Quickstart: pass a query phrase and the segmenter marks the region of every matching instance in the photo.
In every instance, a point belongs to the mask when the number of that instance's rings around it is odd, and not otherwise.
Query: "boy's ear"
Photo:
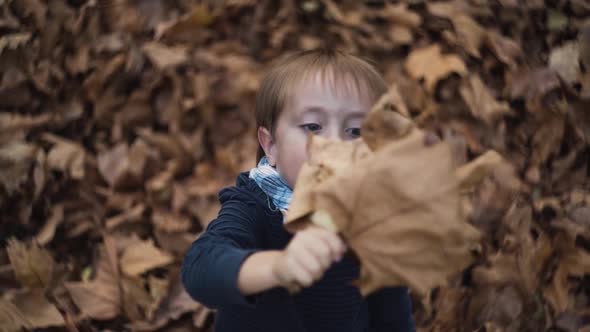
[[[275,144],[271,132],[267,128],[259,127],[257,132],[258,136],[258,140],[260,145],[264,151],[269,164],[272,166],[276,166],[276,158],[275,151],[276,153]]]

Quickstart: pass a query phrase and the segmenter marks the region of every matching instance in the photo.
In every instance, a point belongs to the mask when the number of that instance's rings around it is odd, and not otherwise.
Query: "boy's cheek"
[[[305,141],[289,142],[285,141],[285,146],[281,147],[281,154],[279,162],[280,173],[287,181],[291,186],[294,186],[299,171],[301,167],[307,158]]]

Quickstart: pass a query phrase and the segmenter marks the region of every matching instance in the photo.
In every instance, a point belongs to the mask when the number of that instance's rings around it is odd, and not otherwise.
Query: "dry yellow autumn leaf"
[[[427,4],[427,9],[431,14],[449,19],[453,24],[457,38],[458,43],[465,48],[466,51],[473,56],[478,58],[482,57],[479,51],[486,37],[487,31],[478,23],[458,6],[448,2],[431,2]]]
[[[10,113],[6,112],[2,112],[0,115],[0,129],[3,132],[8,132],[20,130],[30,129],[43,126],[50,122],[52,116],[48,114],[44,114],[36,116],[27,115]]]
[[[469,190],[479,183],[480,183],[482,179],[489,175],[495,168],[502,167],[509,167],[509,164],[504,160],[500,154],[495,151],[490,150],[469,163],[464,165],[457,169],[455,173],[460,184],[461,190]]]
[[[447,77],[452,73],[463,75],[467,74],[467,69],[462,59],[453,54],[442,54],[440,45],[434,43],[433,45],[412,51],[409,55],[405,63],[405,69],[412,78],[417,80],[424,79],[426,88],[431,94],[434,90],[438,81]]]
[[[503,101],[499,101],[494,97],[478,75],[473,74],[468,78],[460,89],[460,94],[474,116],[481,119],[487,123],[492,124],[496,121],[502,119],[503,116],[511,113],[511,109],[507,102]]]
[[[33,164],[38,147],[32,144],[27,143],[23,141],[16,140],[0,146],[0,163],[2,163],[2,168],[0,168],[0,186],[9,193],[16,191],[28,178],[31,165]]]
[[[31,33],[28,32],[16,33],[4,35],[0,38],[0,55],[6,50],[11,50],[17,48],[22,45],[26,44],[31,38]]]
[[[302,167],[298,176],[297,183],[297,188],[293,194],[293,199],[286,218],[293,223],[288,226],[293,229],[300,226],[304,227],[306,225],[299,222],[305,220],[301,219],[314,211],[314,204],[312,192],[317,185],[328,179],[338,171],[348,166],[359,159],[365,158],[371,154],[369,149],[361,140],[340,143],[322,139],[314,136],[309,142],[308,150],[310,152],[308,161]]]
[[[194,301],[188,294],[180,281],[175,276],[169,285],[167,281],[165,285],[167,293],[158,304],[146,321],[135,322],[133,325],[137,331],[156,331],[171,320],[177,319],[182,315],[188,312],[195,312],[201,315],[207,316],[212,311],[203,305]]]
[[[16,332],[20,331],[24,328],[28,330],[60,326],[66,325],[63,316],[55,306],[47,300],[41,289],[34,289],[18,293],[11,302],[0,298],[0,331],[12,332]]]
[[[415,130],[405,137],[382,146],[372,154],[367,154],[335,170],[324,170],[328,176],[316,182],[313,188],[306,187],[311,182],[297,183],[293,201],[294,213],[290,210],[287,215],[287,227],[291,229],[301,223],[300,217],[307,211],[324,211],[361,261],[361,276],[358,283],[362,294],[366,295],[382,287],[404,285],[423,295],[432,288],[445,283],[447,278],[465,268],[472,260],[470,251],[478,247],[479,235],[476,229],[466,222],[459,209],[458,183],[455,177],[450,150],[444,143],[425,148],[423,132]],[[324,148],[331,145],[314,137],[311,144],[318,140],[320,148],[310,147],[310,160],[314,160],[314,152],[323,150],[325,161],[337,158],[336,154],[326,155]],[[311,168],[321,169],[329,167],[321,163],[304,165],[302,175]],[[352,155],[354,144],[340,143],[349,149],[348,156]],[[315,221],[326,222],[326,217],[313,216]],[[331,152],[343,153],[332,147]],[[309,197],[302,199],[300,192]]]
[[[156,268],[165,266],[173,262],[174,260],[173,256],[155,247],[152,240],[145,241],[138,241],[128,246],[123,253],[120,261],[122,272],[129,276],[138,276],[147,271]]]
[[[14,305],[18,308],[24,318],[26,319],[27,325],[26,327],[33,329],[50,327],[51,326],[61,326],[65,325],[64,318],[55,305],[49,302],[45,296],[42,289],[34,289],[22,294],[18,294],[13,301]]]
[[[211,24],[214,20],[216,14],[211,12],[211,10],[204,4],[194,5],[190,12],[175,20],[168,22],[163,22],[156,27],[155,35],[156,39],[167,38],[175,40],[189,39],[191,35],[193,36],[201,29]]]
[[[20,283],[24,286],[31,288],[44,288],[48,286],[52,278],[54,266],[54,260],[48,251],[35,244],[28,245],[15,239],[9,239],[7,249],[8,256],[16,276]]]
[[[549,56],[549,67],[555,71],[567,84],[572,84],[579,80],[580,73],[580,52],[578,43],[573,42],[569,42],[560,47],[553,49]]]
[[[65,286],[73,300],[84,316],[94,319],[101,320],[107,320],[116,317],[120,312],[120,292],[116,283],[105,283],[96,281],[94,282],[86,282],[66,283]]]
[[[371,150],[375,150],[387,143],[403,137],[407,135],[413,130],[415,126],[409,118],[409,113],[397,87],[398,86],[392,85],[387,93],[382,96],[374,106],[372,111],[368,115],[363,123],[362,130],[362,138]]]
[[[84,164],[85,158],[85,149],[77,143],[52,134],[45,134],[44,137],[47,141],[54,143],[54,145],[47,155],[47,164],[52,169],[64,172],[74,179],[82,179],[85,174]]]
[[[383,16],[383,17],[403,26],[414,29],[419,27],[422,22],[422,17],[412,10],[408,9],[408,4],[404,3],[394,4],[386,3],[385,8],[378,13]]]
[[[28,323],[24,316],[16,306],[12,303],[1,298],[0,299],[0,331],[7,332],[20,332],[24,328],[28,328]]]
[[[500,61],[512,68],[516,68],[517,64],[516,60],[523,55],[520,45],[510,38],[506,37],[495,31],[487,31],[485,42],[486,46],[493,52]]]
[[[73,301],[79,309],[83,316],[99,320],[107,320],[116,317],[121,311],[121,289],[119,283],[119,271],[117,265],[117,255],[115,241],[110,237],[104,237],[104,244],[99,249],[99,260],[95,278],[91,281],[87,282],[66,282],[64,285],[68,291]]]
[[[58,204],[53,207],[50,215],[42,228],[37,235],[35,239],[39,244],[44,245],[48,244],[54,237],[57,227],[61,224],[64,219],[64,204]]]
[[[159,69],[163,69],[175,67],[184,63],[188,60],[188,52],[187,48],[183,47],[169,47],[163,44],[156,42],[151,42],[143,45],[143,50],[152,63]]]
[[[129,148],[126,143],[120,144],[107,151],[104,151],[98,154],[98,169],[105,180],[112,188],[117,189],[133,188],[139,186],[143,178],[144,170],[148,157],[149,151],[146,145],[141,141],[137,141]]]
[[[562,313],[567,310],[572,308],[575,300],[570,294],[572,290],[569,285],[568,278],[573,277],[581,277],[590,274],[590,255],[585,251],[577,250],[573,244],[572,238],[567,241],[561,242],[563,248],[561,248],[560,259],[552,281],[550,285],[546,287],[543,291],[545,297],[557,313]]]
[[[122,299],[122,307],[127,317],[132,321],[140,321],[150,312],[154,301],[146,289],[146,287],[144,279],[140,277],[132,277],[122,276],[121,281],[123,294]]]

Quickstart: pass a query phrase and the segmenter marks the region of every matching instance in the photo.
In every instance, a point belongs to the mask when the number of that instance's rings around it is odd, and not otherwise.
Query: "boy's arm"
[[[369,307],[369,318],[370,332],[411,332],[415,331],[415,323],[412,314],[412,305],[410,296],[406,287],[388,287],[369,295],[367,299]]]
[[[239,304],[250,305],[252,300],[242,294],[238,287],[238,275],[241,267],[246,259],[260,248],[261,225],[256,219],[256,203],[233,199],[224,202],[216,219],[210,223],[206,230],[194,242],[185,256],[181,270],[181,275],[184,286],[191,297],[211,308],[216,308],[224,305]]]
[[[257,220],[256,203],[234,199],[224,202],[217,218],[209,225],[207,229],[192,245],[185,257],[181,271],[182,281],[188,293],[196,300],[212,308],[235,304],[251,305],[254,299],[251,295],[279,286],[307,287],[320,278],[333,262],[340,259],[347,248],[337,234],[319,227],[311,227],[296,234],[285,250],[278,251],[274,250],[257,251],[261,246],[262,226],[266,220]]]
[[[247,295],[257,293],[275,287],[282,286],[296,292],[300,287],[308,287],[321,278],[325,271],[336,261],[341,259],[346,250],[345,244],[336,234],[321,227],[312,226],[296,233],[285,250],[277,251],[266,251],[255,253],[245,260],[238,277],[238,286],[242,293]]]
[[[242,294],[249,295],[257,293],[276,287],[280,286],[278,279],[275,276],[273,272],[273,265],[277,260],[281,258],[282,252],[277,250],[268,250],[259,252],[253,254],[244,261],[238,276],[238,287],[242,293]]]

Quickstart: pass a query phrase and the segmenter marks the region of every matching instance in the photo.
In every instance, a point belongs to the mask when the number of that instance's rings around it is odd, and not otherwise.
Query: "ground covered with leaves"
[[[414,301],[416,322],[421,331],[590,331],[590,147],[590,4],[583,0],[526,0],[380,1],[288,0],[284,1],[108,0],[0,0],[0,331],[14,331],[22,328],[79,331],[125,330],[148,331],[209,331],[213,312],[188,298],[177,277],[182,255],[218,210],[216,191],[233,182],[237,173],[253,166],[256,152],[253,101],[262,73],[270,61],[289,50],[324,46],[335,47],[371,57],[397,91],[390,108],[412,119],[415,124],[454,146],[454,162],[460,166],[493,150],[512,166],[509,175],[502,167],[462,194],[468,221],[484,234],[478,258],[459,276]]]

